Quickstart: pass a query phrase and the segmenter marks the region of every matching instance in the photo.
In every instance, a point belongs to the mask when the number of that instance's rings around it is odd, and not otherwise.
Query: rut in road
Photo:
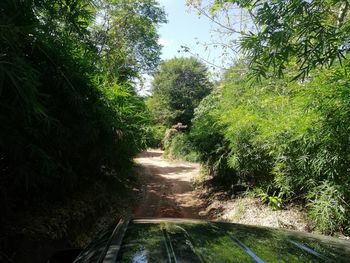
[[[147,150],[139,155],[135,160],[138,165],[138,171],[142,181],[143,186],[141,197],[132,215],[136,218],[145,217],[167,217],[190,218],[200,218],[199,213],[202,203],[195,193],[192,184],[192,180],[199,175],[200,168],[198,164],[180,161],[170,161],[163,158],[163,151],[159,150]]]

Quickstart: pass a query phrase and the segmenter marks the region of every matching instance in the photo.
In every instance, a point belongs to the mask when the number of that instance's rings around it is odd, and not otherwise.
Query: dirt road
[[[199,213],[201,203],[200,199],[196,196],[193,190],[192,183],[193,178],[199,174],[199,165],[187,162],[173,161],[165,160],[162,156],[164,151],[158,150],[148,150],[139,155],[135,160],[138,165],[138,170],[143,184],[141,196],[139,202],[133,211],[134,217],[167,217],[190,218],[200,218]]]
[[[135,218],[146,217],[161,217],[198,218],[223,221],[236,223],[267,226],[270,227],[279,227],[304,231],[309,231],[308,222],[303,212],[297,207],[290,207],[287,209],[275,211],[270,207],[262,204],[259,198],[241,196],[234,198],[225,192],[213,188],[201,187],[194,190],[192,185],[192,181],[199,173],[199,165],[186,162],[165,160],[162,156],[163,152],[160,150],[148,150],[139,155],[136,159],[139,175],[142,181],[142,189],[138,203],[134,208],[133,214]]]

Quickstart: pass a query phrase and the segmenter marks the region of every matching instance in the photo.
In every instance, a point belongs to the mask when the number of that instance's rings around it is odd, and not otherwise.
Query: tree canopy
[[[100,69],[110,73],[117,74],[119,79],[124,80],[129,80],[146,73],[151,74],[160,62],[159,54],[161,47],[157,42],[159,37],[157,30],[157,25],[166,22],[164,10],[160,8],[155,0],[148,0],[144,1],[138,0],[116,0],[112,1],[106,0],[100,0],[98,3],[98,11],[96,15],[97,21],[94,25],[92,31],[94,44],[98,50],[99,55],[104,59]]]
[[[341,61],[345,60],[348,53],[350,36],[349,1],[345,0],[334,0],[330,1],[314,0],[310,1],[300,0],[267,1],[263,0],[254,1],[237,0],[215,0],[211,1],[187,1],[201,13],[211,18],[222,29],[221,34],[232,40],[227,44],[234,50],[242,50],[251,64],[251,74],[259,78],[268,76],[270,72],[280,77],[290,67],[297,67],[296,78],[305,78],[311,70],[319,66],[331,66],[336,60]],[[242,10],[244,14],[238,15],[238,9]]]
[[[170,125],[180,122],[184,124],[190,125],[194,110],[199,104],[202,99],[210,93],[212,86],[208,77],[208,71],[205,65],[196,59],[192,57],[190,58],[175,58],[162,62],[154,77],[152,84],[152,96],[149,100],[148,103],[153,113],[160,122],[165,124]]]
[[[150,121],[143,99],[136,94],[133,79],[143,72],[153,70],[159,62],[160,47],[157,42],[158,37],[157,30],[159,24],[165,22],[165,14],[156,1],[82,0],[67,1],[63,0],[38,1],[34,0],[2,0],[0,4],[0,142],[0,202],[5,211],[2,216],[7,217],[16,207],[18,211],[27,204],[33,204],[33,200],[64,201],[85,188],[95,192],[97,186],[118,185],[122,187],[128,176],[128,169],[132,166],[132,157],[146,146],[148,128]]]

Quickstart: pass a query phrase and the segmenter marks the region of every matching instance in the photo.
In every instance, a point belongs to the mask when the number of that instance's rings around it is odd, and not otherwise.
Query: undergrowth
[[[213,92],[202,101],[196,110],[189,133],[176,135],[174,142],[169,143],[168,154],[176,156],[185,156],[194,151],[198,159],[206,169],[207,173],[229,189],[241,185],[252,191],[259,189],[257,196],[275,209],[282,209],[287,205],[295,202],[304,204],[310,218],[320,232],[330,234],[349,231],[350,217],[350,182],[348,174],[350,164],[348,119],[350,115],[350,85],[347,66],[338,65],[328,69],[314,71],[308,81],[300,83],[284,79],[270,79],[257,83],[248,81],[244,75],[237,75],[233,69]]]

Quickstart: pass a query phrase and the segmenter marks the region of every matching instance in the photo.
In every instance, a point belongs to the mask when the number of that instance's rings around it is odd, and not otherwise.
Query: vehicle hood
[[[92,261],[96,262],[215,262],[350,262],[350,242],[329,237],[298,232],[228,223],[212,222],[196,220],[170,219],[139,219],[126,222],[115,231],[104,251],[104,255],[99,257],[101,261]],[[75,262],[93,262],[84,260]]]

